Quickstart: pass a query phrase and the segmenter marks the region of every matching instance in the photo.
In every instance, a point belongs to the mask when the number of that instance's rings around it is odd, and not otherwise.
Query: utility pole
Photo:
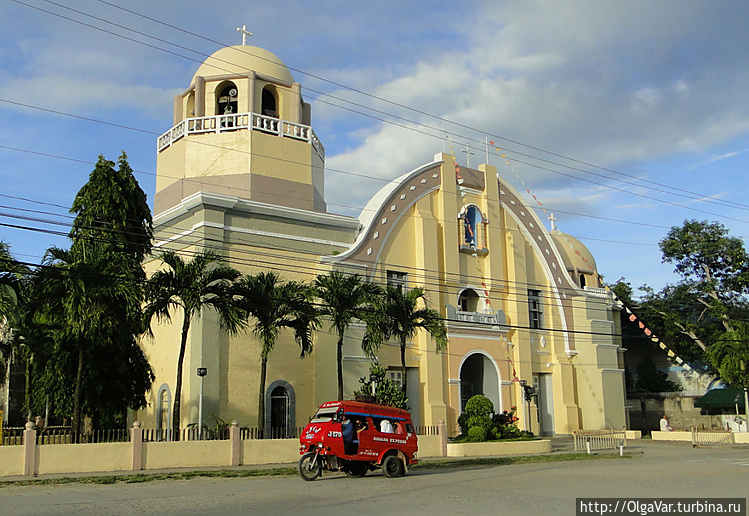
[[[207,373],[207,368],[201,367],[197,369],[197,374],[200,378],[199,404],[198,425],[198,436],[199,440],[202,440],[203,428],[203,398],[204,378]]]

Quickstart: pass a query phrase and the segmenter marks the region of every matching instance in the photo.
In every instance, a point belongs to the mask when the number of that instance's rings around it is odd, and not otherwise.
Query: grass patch
[[[502,439],[481,441],[481,443],[510,442],[516,442],[533,441],[542,440],[541,437],[534,436],[532,437],[521,437],[509,439]],[[472,443],[476,441],[471,441],[470,437],[466,435],[461,435],[454,438],[449,442],[454,443]]]
[[[262,469],[243,469],[195,471],[145,474],[141,473],[113,475],[56,478],[46,479],[33,479],[18,481],[0,481],[0,488],[11,486],[48,486],[72,484],[94,484],[139,483],[155,481],[186,480],[197,478],[238,478],[268,476],[286,476],[299,474],[294,466]],[[616,454],[588,455],[584,453],[569,453],[565,454],[534,455],[509,457],[465,458],[445,459],[426,459],[411,468],[417,470],[442,469],[452,469],[477,467],[500,466],[518,464],[560,462],[588,460],[630,458],[627,454],[623,458]]]
[[[298,474],[296,468],[283,468],[231,470],[189,471],[185,472],[142,474],[144,473],[131,474],[76,477],[70,477],[46,479],[33,479],[18,481],[0,481],[0,488],[11,486],[56,485],[62,485],[74,483],[85,484],[141,483],[145,482],[171,480],[187,480],[195,478],[234,478],[268,476],[282,476]]]

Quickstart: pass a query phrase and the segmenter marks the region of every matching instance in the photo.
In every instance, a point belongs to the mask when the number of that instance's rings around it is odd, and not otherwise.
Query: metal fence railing
[[[36,444],[40,445],[47,444],[96,443],[129,442],[129,433],[127,429],[107,429],[95,430],[73,434],[71,427],[60,426],[56,427],[37,428],[36,439]],[[23,445],[24,427],[5,427],[2,431],[2,437],[0,444],[5,445]]]
[[[302,427],[289,428],[289,429],[283,427],[275,428],[271,428],[268,430],[257,428],[244,427],[240,429],[240,436],[242,440],[251,439],[294,439],[299,438],[304,428]]]
[[[74,435],[70,427],[48,427],[37,430],[36,442],[38,445],[53,444],[94,443],[105,443],[128,442],[130,438],[130,429],[104,429],[85,432]],[[208,428],[204,427],[201,433],[196,426],[181,429],[177,435],[170,429],[143,428],[143,442],[199,441],[222,440],[230,440],[230,427]],[[304,427],[262,429],[255,427],[240,427],[240,439],[244,440],[265,439],[298,439],[303,431]],[[24,427],[3,427],[0,445],[23,445]],[[416,434],[420,436],[434,436],[439,435],[439,427],[434,424],[424,426],[415,426]]]
[[[734,444],[735,440],[733,432],[726,430],[699,430],[695,427],[691,427],[692,447],[726,444]]]
[[[607,429],[597,430],[579,430],[573,432],[575,451],[585,451],[590,454],[591,451],[624,448],[626,447],[626,434],[624,430],[616,430],[611,427]]]
[[[439,427],[436,425],[429,425],[425,426],[415,426],[416,436],[434,436],[439,435]]]
[[[24,427],[2,427],[2,433],[0,439],[0,445],[6,445],[4,446],[15,445],[19,445],[23,444],[23,435]]]

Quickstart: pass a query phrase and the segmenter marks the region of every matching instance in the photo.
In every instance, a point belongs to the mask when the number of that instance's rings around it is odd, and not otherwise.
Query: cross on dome
[[[248,31],[245,24],[240,28],[236,28],[237,31],[242,33],[242,46],[246,46],[246,42],[247,36],[252,36],[252,32]]]

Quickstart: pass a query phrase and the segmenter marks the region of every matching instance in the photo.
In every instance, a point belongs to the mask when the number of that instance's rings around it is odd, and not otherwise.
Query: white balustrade
[[[324,147],[317,136],[311,128],[309,132],[310,137],[310,141],[313,147],[316,151],[321,159],[324,161],[325,157],[325,151]]]
[[[311,144],[320,157],[324,160],[324,148],[310,126],[290,122],[254,113],[241,113],[243,114],[220,115],[205,117],[189,118],[176,125],[170,130],[158,137],[157,142],[158,153],[162,151],[186,135],[213,133],[220,133],[232,131],[249,129],[308,142]]]
[[[266,116],[257,114],[253,114],[253,129],[278,135],[281,135],[280,130],[280,120],[276,118]]]
[[[306,141],[310,141],[309,137],[310,127],[308,126],[293,123],[284,121],[283,123],[284,129],[284,136],[302,140]]]
[[[604,288],[597,287],[585,286],[583,290],[589,295],[593,297],[608,299],[614,297],[609,291]]]

